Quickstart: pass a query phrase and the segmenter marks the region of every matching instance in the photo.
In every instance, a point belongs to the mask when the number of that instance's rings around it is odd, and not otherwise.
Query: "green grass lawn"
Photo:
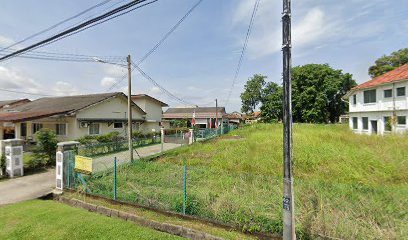
[[[371,239],[398,238],[403,239],[408,237],[408,136],[375,136],[355,135],[345,125],[294,125],[294,130],[295,186],[295,200],[298,237],[303,239],[321,237],[351,239]],[[256,124],[233,131],[225,136],[171,151],[153,162],[138,162],[132,165],[120,166],[118,174],[118,195],[119,199],[179,212],[183,204],[183,161],[188,164],[187,185],[188,196],[187,213],[234,225],[246,231],[282,232],[282,178],[283,172],[282,125]],[[113,189],[113,178],[111,172],[100,175],[96,175],[88,182],[93,193],[111,197]]]
[[[82,239],[182,239],[182,238],[142,227],[122,220],[110,218],[104,216],[68,206],[57,202],[51,201],[34,200],[0,207],[0,239]]]

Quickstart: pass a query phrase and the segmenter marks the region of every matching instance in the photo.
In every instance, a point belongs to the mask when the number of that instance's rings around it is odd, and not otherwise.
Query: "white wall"
[[[384,98],[384,90],[391,89],[393,88],[393,84],[387,84],[379,87],[360,90],[355,93],[349,97],[349,112],[357,112],[378,111],[382,111],[393,110],[393,97],[388,98]],[[395,106],[397,110],[408,110],[408,81],[403,82],[395,83],[393,94],[395,98]],[[376,103],[364,103],[364,91],[369,90],[373,90],[371,89],[376,89]],[[406,92],[405,96],[397,97],[396,93],[396,89],[400,87],[406,87]],[[357,104],[353,105],[353,95],[355,94],[357,97]]]
[[[392,117],[393,114],[392,111],[382,111],[380,112],[368,112],[350,113],[350,117],[349,124],[350,127],[354,132],[364,134],[374,134],[372,128],[371,121],[377,121],[378,134],[381,135],[388,134],[385,130],[385,126],[384,117]],[[403,133],[407,131],[408,129],[408,124],[402,125],[398,125],[397,123],[396,127],[395,132],[399,133]],[[368,117],[368,130],[364,130],[363,127],[363,122],[362,117]],[[408,110],[403,110],[405,111],[397,111],[397,116],[406,116],[408,122]],[[358,118],[358,127],[357,129],[353,129],[353,116]]]
[[[146,120],[148,121],[152,121],[161,122],[162,120],[162,108],[161,104],[146,97],[142,98],[134,99],[132,100],[141,108],[146,112]]]
[[[114,98],[110,99],[80,111],[76,115],[77,119],[82,119],[86,118],[91,119],[127,119],[127,99],[119,97]],[[133,107],[132,110],[132,115],[133,119],[144,119],[144,115],[137,108]]]

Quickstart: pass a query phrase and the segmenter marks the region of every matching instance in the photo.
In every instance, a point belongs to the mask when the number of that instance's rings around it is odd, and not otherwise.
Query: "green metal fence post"
[[[186,208],[187,192],[187,188],[186,184],[187,176],[187,168],[186,161],[184,161],[184,191],[183,206],[183,213],[185,216],[186,212]]]
[[[113,199],[116,200],[117,198],[117,161],[115,156],[114,159],[114,194]]]

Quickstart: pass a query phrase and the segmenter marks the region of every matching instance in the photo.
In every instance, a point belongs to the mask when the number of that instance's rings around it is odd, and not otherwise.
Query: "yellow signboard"
[[[78,171],[80,171],[88,173],[92,173],[92,158],[76,155],[75,158],[75,169]]]

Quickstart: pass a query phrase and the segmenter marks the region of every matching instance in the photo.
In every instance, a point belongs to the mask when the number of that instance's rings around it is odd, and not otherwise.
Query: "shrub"
[[[97,136],[94,136],[88,135],[77,139],[76,141],[77,141],[84,145],[88,145],[93,143],[97,143],[98,142],[97,140]]]
[[[43,162],[43,164],[47,165],[51,165],[55,164],[55,157],[58,140],[57,140],[55,132],[49,129],[45,128],[44,128],[40,130],[35,134],[37,141],[37,145],[33,152],[33,158],[37,159],[36,160],[36,161]]]
[[[96,139],[99,143],[107,143],[120,141],[124,141],[125,139],[122,135],[121,137],[119,132],[111,132],[101,135],[97,136]]]
[[[4,153],[0,156],[0,175],[5,175],[6,173],[6,157]]]

